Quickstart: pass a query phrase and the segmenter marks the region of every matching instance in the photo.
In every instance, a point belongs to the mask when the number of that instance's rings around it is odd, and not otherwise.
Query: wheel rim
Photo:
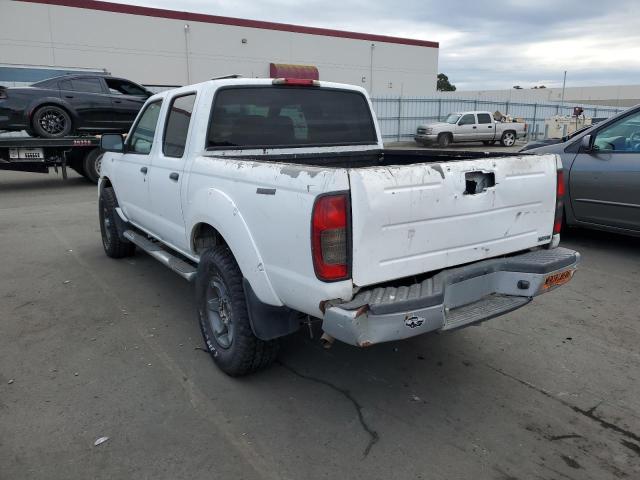
[[[505,136],[504,142],[506,146],[511,146],[514,144],[515,140],[514,135],[511,133],[506,133]]]
[[[38,119],[38,123],[42,130],[49,134],[54,135],[64,132],[67,122],[64,114],[59,109],[45,109],[40,115]]]
[[[104,154],[99,154],[96,159],[95,162],[95,168],[98,175],[99,177],[100,175],[101,166],[103,155]]]
[[[215,276],[209,283],[206,294],[206,317],[216,342],[221,348],[226,349],[230,348],[233,342],[233,326],[231,304],[227,288],[219,277]]]
[[[108,215],[108,211],[105,205],[102,210],[102,222],[104,234],[103,237],[103,241],[107,247],[111,244],[112,236],[111,227],[112,225],[111,220]]]

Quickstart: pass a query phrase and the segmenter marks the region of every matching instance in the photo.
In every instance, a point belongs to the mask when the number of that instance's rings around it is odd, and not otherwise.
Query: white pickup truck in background
[[[318,320],[328,341],[335,339],[361,347],[439,330],[449,330],[474,324],[519,308],[535,297],[569,281],[580,259],[577,252],[558,247],[564,188],[561,165],[556,155],[519,155],[385,150],[367,93],[360,87],[299,79],[219,79],[156,94],[148,99],[125,141],[118,135],[103,135],[102,146],[105,151],[99,185],[99,214],[103,245],[107,255],[117,258],[132,255],[138,246],[195,284],[200,325],[205,342],[219,368],[231,375],[243,375],[273,362],[280,338],[295,331],[303,324]]]
[[[469,111],[471,112],[452,113],[442,122],[437,122],[418,126],[414,138],[417,143],[425,146],[434,143],[442,147],[446,147],[452,143],[465,142],[482,142],[486,145],[493,145],[497,140],[504,146],[509,147],[514,145],[517,139],[526,137],[527,123],[512,121],[496,121],[492,113],[485,111]]]

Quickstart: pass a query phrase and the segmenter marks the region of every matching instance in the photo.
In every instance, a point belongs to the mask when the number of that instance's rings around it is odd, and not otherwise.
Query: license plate
[[[572,269],[561,272],[549,275],[545,279],[542,289],[547,290],[560,286],[570,281],[572,277],[575,270]]]
[[[9,148],[9,154],[10,160],[20,160],[24,161],[37,160],[44,160],[44,154],[42,148]]]

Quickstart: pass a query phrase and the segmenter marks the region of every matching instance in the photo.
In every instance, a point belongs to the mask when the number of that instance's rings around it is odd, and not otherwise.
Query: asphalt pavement
[[[74,175],[66,182],[52,175],[0,172],[0,479],[332,479],[589,479],[640,478],[640,252],[637,239],[583,230],[565,233],[562,244],[580,251],[584,260],[572,282],[515,312],[471,328],[360,349],[340,344],[327,351],[305,329],[286,339],[278,363],[266,371],[237,380],[223,375],[204,351],[196,319],[193,286],[143,253],[129,259],[113,260],[104,256],[97,222],[97,187]]]

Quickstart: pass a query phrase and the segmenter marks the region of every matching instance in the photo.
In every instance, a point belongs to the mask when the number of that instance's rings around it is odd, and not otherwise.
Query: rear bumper
[[[533,297],[549,291],[570,280],[580,260],[580,253],[564,248],[542,249],[510,257],[485,260],[465,266],[445,270],[419,283],[369,289],[360,291],[352,301],[327,308],[323,320],[323,330],[335,338],[351,345],[366,346],[383,342],[403,339],[438,330],[450,330],[478,323],[512,311],[530,302]]]

